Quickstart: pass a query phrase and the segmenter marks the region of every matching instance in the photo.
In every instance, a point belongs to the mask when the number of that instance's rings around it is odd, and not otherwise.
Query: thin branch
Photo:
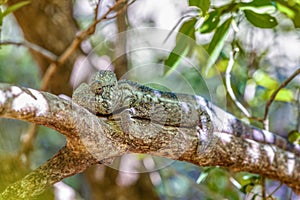
[[[299,68],[289,77],[275,90],[266,104],[265,109],[263,120],[264,122],[267,119],[269,111],[269,108],[275,99],[280,90],[287,86],[299,73],[300,75],[300,68]]]
[[[299,133],[300,131],[300,89],[299,87],[297,91],[296,104],[298,112],[296,113],[298,113],[297,116],[296,129]]]
[[[109,8],[107,12],[103,14],[103,16],[99,19],[95,20],[88,28],[78,34],[71,44],[58,59],[49,66],[42,80],[42,83],[41,90],[45,91],[46,90],[51,79],[57,70],[57,68],[66,62],[66,61],[74,52],[79,46],[83,40],[84,40],[94,33],[96,29],[97,24],[106,19],[111,12],[119,10],[122,6],[126,0],[116,2],[112,7]]]
[[[262,188],[261,191],[261,195],[263,200],[266,200],[266,179],[263,175],[261,178],[261,183],[260,184]]]
[[[266,199],[271,199],[274,194],[282,187],[283,183],[280,183],[268,196]]]
[[[180,25],[181,22],[187,18],[190,18],[198,16],[196,14],[196,16],[191,14],[187,14],[183,16],[177,21],[177,22],[170,32],[168,34],[164,40],[163,43],[167,43],[166,42],[174,32],[176,28]]]
[[[235,104],[247,117],[251,117],[251,115],[248,111],[237,99],[233,91],[231,84],[231,73],[234,63],[234,58],[237,51],[234,49],[230,52],[230,56],[228,64],[226,69],[225,76],[225,82],[227,91],[231,98]]]
[[[11,45],[22,46],[26,47],[31,50],[32,50],[46,58],[52,61],[58,60],[57,59],[58,57],[53,53],[43,48],[42,47],[35,44],[31,43],[27,41],[16,42],[14,41],[2,41],[1,43],[0,41],[0,46],[5,45]]]
[[[35,124],[30,124],[28,130],[22,136],[22,146],[19,153],[20,155],[24,155],[26,159],[24,163],[29,164],[29,154],[30,152],[33,148],[33,143],[35,138],[37,134],[37,125]],[[55,54],[33,43],[31,43],[25,40],[25,41],[18,42],[14,41],[7,41],[9,40],[0,42],[0,46],[3,45],[11,45],[22,46],[26,47],[31,50],[37,53],[53,62],[54,62],[59,58]]]
[[[94,21],[96,21],[98,19],[99,15],[99,9],[101,0],[98,0],[96,4],[96,6],[94,10],[94,14],[95,12],[94,17]]]

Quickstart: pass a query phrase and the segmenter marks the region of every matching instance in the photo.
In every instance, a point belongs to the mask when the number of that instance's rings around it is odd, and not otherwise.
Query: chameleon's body
[[[198,128],[208,136],[213,134],[213,132],[225,132],[235,136],[253,140],[258,142],[271,144],[300,155],[300,150],[283,138],[269,132],[258,129],[242,122],[201,97],[196,95],[180,94],[169,92],[164,92],[150,88],[146,86],[127,80],[123,80],[117,81],[115,74],[110,71],[99,71],[93,78],[90,84],[83,84],[74,92],[73,99],[75,102],[99,116],[110,116],[117,115],[126,110],[130,118],[137,118],[150,120],[154,123],[158,123],[167,126],[190,127],[194,127]],[[219,120],[219,123],[214,122]]]

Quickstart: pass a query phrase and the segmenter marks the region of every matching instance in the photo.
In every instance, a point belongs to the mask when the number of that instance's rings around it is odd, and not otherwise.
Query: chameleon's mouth
[[[111,113],[107,114],[100,113],[96,113],[96,116],[104,118],[107,118],[108,120],[119,121],[126,118],[126,120],[131,119],[135,119],[140,120],[147,121],[150,123],[158,124],[166,127],[170,127],[187,128],[196,128],[197,126],[188,126],[184,124],[184,122],[179,121],[170,123],[171,120],[172,122],[172,116],[169,116],[161,117],[158,119],[155,118],[153,114],[153,116],[148,114],[149,115],[142,115],[144,116],[138,115],[140,116],[135,115],[135,109],[133,108],[129,109],[128,107],[123,107],[125,108],[119,108]],[[199,128],[202,128],[200,123],[200,125],[198,125]]]

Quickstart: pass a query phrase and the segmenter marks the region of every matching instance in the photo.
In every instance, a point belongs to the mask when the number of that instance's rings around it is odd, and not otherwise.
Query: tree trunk
[[[33,1],[28,5],[18,10],[14,14],[17,21],[23,32],[25,40],[40,46],[50,51],[59,57],[70,44],[76,36],[77,29],[77,25],[73,18],[73,5],[71,0],[66,1],[56,0],[41,0],[37,1]],[[86,176],[90,186],[92,199],[99,199],[96,197],[112,197],[107,199],[122,199],[130,187],[130,199],[140,199],[141,196],[144,199],[157,199],[157,194],[153,191],[153,187],[147,174],[139,176],[139,180],[134,185],[125,188],[117,185],[115,181],[118,172],[112,169],[103,167],[105,178],[97,182],[93,176],[99,168],[93,167],[87,171]],[[50,81],[48,89],[51,93],[58,94],[65,94],[71,96],[73,89],[71,86],[69,81],[72,70],[77,57],[82,53],[78,49],[67,61],[66,63],[60,66]],[[46,72],[51,62],[50,60],[42,56],[37,52],[31,51],[33,58],[38,64],[42,75]],[[127,68],[126,56],[122,56],[119,62],[123,63],[121,68],[116,69],[118,74],[123,74],[126,72]],[[118,19],[120,25],[125,22],[126,9],[121,9]],[[12,5],[23,0],[12,0],[7,2]],[[120,45],[125,48],[126,43],[123,40]],[[141,191],[145,192],[146,196],[142,195]],[[119,38],[120,41],[125,38]],[[119,44],[117,48],[121,48]],[[121,49],[123,53],[125,49]],[[124,24],[120,26],[124,27]]]
[[[23,7],[15,12],[14,13],[17,21],[23,32],[25,40],[40,46],[50,51],[59,57],[74,39],[77,31],[77,26],[73,18],[72,8],[73,6],[72,1],[48,0],[41,0],[37,1],[31,1],[29,5]],[[67,61],[64,65],[60,66],[51,80],[49,86],[49,91],[55,94],[62,94],[71,95],[73,90],[69,81],[73,66],[76,59],[80,53],[78,49]],[[38,52],[31,51],[33,58],[37,62],[42,74],[44,74],[51,62],[50,60],[42,56]],[[23,0],[11,0],[7,2],[12,5]]]

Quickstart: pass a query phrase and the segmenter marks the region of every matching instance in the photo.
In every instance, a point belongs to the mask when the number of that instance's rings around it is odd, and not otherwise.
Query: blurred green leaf
[[[276,8],[273,3],[269,0],[254,0],[254,1],[246,3],[243,2],[239,3],[239,8],[242,10],[250,10],[256,13],[262,14],[267,13],[274,13],[276,10]]]
[[[194,6],[199,7],[202,11],[203,15],[202,13],[202,16],[205,16],[210,6],[210,0],[189,0],[189,4],[190,6]]]
[[[7,8],[2,14],[3,17],[9,14],[22,7],[30,3],[30,1],[21,1],[23,2],[19,2],[15,4],[14,4],[11,6],[7,7]]]
[[[170,68],[165,71],[165,74],[169,73],[172,69],[176,68],[183,57],[185,57],[188,53],[191,47],[191,42],[195,40],[195,25],[197,21],[197,18],[193,18],[188,21],[187,21],[182,25],[176,38],[176,45],[165,61],[164,64]]]
[[[0,36],[1,34],[2,28],[4,17],[14,11],[30,3],[30,1],[24,1],[20,2],[8,7],[3,11],[2,10],[1,6],[0,8]],[[6,1],[1,1],[4,2],[6,3]]]
[[[231,18],[227,19],[224,23],[217,28],[215,33],[210,43],[208,48],[208,52],[210,56],[210,58],[206,67],[206,72],[208,72],[211,67],[215,62],[219,56],[222,49],[224,47],[225,41],[227,37],[231,22],[233,20],[232,16]]]
[[[246,194],[250,192],[251,192],[251,191],[255,185],[259,184],[261,179],[262,178],[258,175],[254,174],[245,174],[240,181],[241,186],[240,191]]]
[[[294,95],[292,91],[288,89],[284,88],[280,90],[277,94],[275,98],[276,101],[289,102],[293,101],[294,99]],[[268,93],[268,97],[272,97],[271,96],[275,90],[270,91]]]
[[[268,74],[260,70],[258,70],[254,73],[253,77],[257,85],[259,85],[271,90],[276,89],[279,85],[277,81]]]
[[[0,30],[1,32],[1,27],[3,24],[3,12],[1,6],[0,9]]]
[[[245,15],[248,21],[253,25],[260,28],[271,28],[275,27],[278,23],[275,17],[270,16],[272,15],[266,14],[259,14],[254,12],[250,10],[244,10]]]
[[[296,130],[293,130],[289,132],[288,135],[288,140],[289,142],[299,144],[300,142],[300,132]]]
[[[177,44],[180,40],[182,43],[182,40],[190,39],[195,40],[195,25],[197,21],[197,19],[195,18],[193,18],[189,20],[184,23],[183,24],[179,30],[179,33],[178,33],[176,38],[176,42]],[[186,36],[188,37],[190,38],[186,38]]]
[[[298,28],[300,27],[300,5],[298,1],[298,3],[294,1],[277,0],[276,3],[276,5],[279,11],[287,16],[292,20],[295,27]]]
[[[201,34],[202,33],[208,33],[212,31],[218,26],[220,19],[220,15],[218,10],[214,10],[216,11],[212,11],[205,20],[201,26],[199,30]]]
[[[279,11],[285,14],[290,18],[293,19],[295,17],[296,13],[294,10],[285,5],[281,4],[277,2],[277,4],[276,4]]]

